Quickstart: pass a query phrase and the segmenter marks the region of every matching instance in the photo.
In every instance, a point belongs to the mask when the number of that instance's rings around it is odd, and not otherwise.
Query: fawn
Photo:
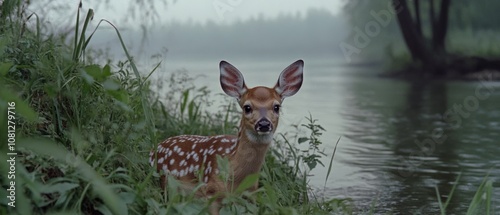
[[[273,139],[273,135],[278,125],[279,116],[281,105],[284,99],[297,93],[303,82],[303,68],[304,64],[302,60],[297,60],[282,71],[275,86],[271,88],[260,86],[252,88],[247,88],[242,74],[237,68],[225,61],[220,61],[220,83],[223,90],[227,95],[236,98],[243,111],[237,136],[226,135],[210,136],[186,135],[171,137],[159,144],[155,152],[151,151],[149,160],[152,167],[157,159],[157,170],[166,172],[161,177],[161,186],[165,186],[167,182],[165,175],[170,175],[179,180],[185,189],[193,189],[201,180],[205,185],[197,191],[196,195],[202,197],[210,197],[216,194],[223,194],[237,188],[244,178],[251,174],[259,173],[264,161],[265,155]],[[231,182],[224,182],[218,176],[219,172],[216,155],[228,158]],[[221,207],[222,196],[211,205],[210,213],[218,214]],[[257,190],[257,182],[250,190]]]

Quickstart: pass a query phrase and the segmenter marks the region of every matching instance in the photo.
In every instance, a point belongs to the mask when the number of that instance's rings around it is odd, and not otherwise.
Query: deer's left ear
[[[281,96],[282,100],[287,97],[292,96],[298,92],[302,84],[303,80],[303,70],[304,64],[303,60],[298,60],[293,63],[283,70],[279,77],[277,84],[274,88],[277,93]]]

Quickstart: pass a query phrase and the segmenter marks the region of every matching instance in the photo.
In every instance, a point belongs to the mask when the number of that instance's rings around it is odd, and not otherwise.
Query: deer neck
[[[241,126],[238,135],[238,144],[234,153],[231,158],[231,164],[232,170],[234,174],[234,179],[237,185],[247,176],[251,174],[258,173],[262,167],[265,157],[267,151],[272,141],[272,135],[274,134],[269,134],[269,136],[262,136],[254,134],[250,131],[243,129]]]

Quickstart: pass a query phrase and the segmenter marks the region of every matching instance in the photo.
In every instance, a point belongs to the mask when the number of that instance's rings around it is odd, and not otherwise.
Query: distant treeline
[[[134,49],[140,49],[145,54],[153,54],[168,50],[167,55],[171,57],[193,57],[218,56],[222,58],[236,55],[244,57],[281,56],[325,56],[340,55],[339,43],[349,34],[345,20],[341,15],[333,15],[329,11],[321,9],[310,9],[305,16],[295,15],[281,15],[273,19],[266,19],[262,17],[236,22],[232,24],[219,24],[209,20],[206,24],[194,23],[183,23],[171,22],[155,29],[151,29],[132,31],[128,31],[123,35]],[[113,32],[105,31],[96,36],[98,46],[111,44],[106,41],[111,40]],[[119,47],[112,45],[110,53],[120,53]]]

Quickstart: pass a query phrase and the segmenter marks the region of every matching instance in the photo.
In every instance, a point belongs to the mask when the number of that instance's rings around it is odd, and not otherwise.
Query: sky
[[[295,0],[291,1],[283,0],[205,0],[165,0],[161,1],[157,0],[150,0],[156,4],[154,6],[158,14],[155,22],[166,23],[174,21],[204,23],[211,21],[220,24],[230,24],[239,20],[242,21],[247,19],[260,17],[265,18],[273,18],[281,14],[296,14],[305,15],[306,11],[313,8],[320,8],[328,10],[333,14],[338,14],[341,10],[345,0]],[[125,22],[129,25],[134,26],[143,23],[147,15],[143,14],[145,10],[140,8],[136,8],[135,16],[129,13],[130,3],[137,0],[83,0],[83,6],[84,12],[90,8],[94,9],[95,13],[94,20],[104,18],[116,23],[121,23]],[[79,0],[43,0],[33,3],[30,9],[38,14],[43,14],[51,18],[46,19],[57,25],[63,25],[67,22],[74,22],[72,18],[76,10]],[[59,8],[56,13],[52,12],[46,12],[49,7],[55,7]],[[74,2],[73,6],[68,2]]]

